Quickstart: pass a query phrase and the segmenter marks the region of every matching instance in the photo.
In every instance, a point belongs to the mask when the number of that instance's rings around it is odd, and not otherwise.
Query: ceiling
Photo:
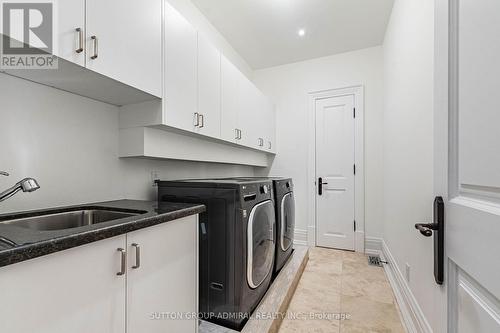
[[[309,59],[370,47],[382,44],[386,28],[391,12],[394,0],[191,0],[228,41],[253,69],[260,69]],[[300,29],[305,29],[305,34],[302,38],[298,33]]]

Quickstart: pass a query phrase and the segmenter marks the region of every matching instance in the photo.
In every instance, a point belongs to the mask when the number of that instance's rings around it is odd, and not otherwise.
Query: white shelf
[[[167,159],[231,164],[247,165],[261,167],[267,167],[272,154],[229,144],[221,141],[211,140],[200,135],[191,135],[158,128],[144,127],[135,127],[131,128],[120,129],[120,157],[125,158],[144,158]]]

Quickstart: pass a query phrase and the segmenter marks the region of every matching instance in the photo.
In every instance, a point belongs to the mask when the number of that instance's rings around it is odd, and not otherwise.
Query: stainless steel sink
[[[69,211],[55,214],[41,215],[23,218],[1,221],[0,223],[41,231],[50,231],[68,229],[96,224],[140,215],[147,212],[137,211],[132,212],[128,211],[97,209],[80,209],[82,210]]]

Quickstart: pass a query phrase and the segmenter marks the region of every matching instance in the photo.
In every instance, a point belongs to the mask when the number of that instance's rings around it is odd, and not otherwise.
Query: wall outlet
[[[410,282],[410,270],[411,268],[409,264],[407,263],[406,262],[405,269],[405,277],[408,283]]]
[[[150,178],[151,183],[153,187],[156,187],[157,185],[155,181],[158,180],[159,180],[159,175],[158,171],[151,171]]]

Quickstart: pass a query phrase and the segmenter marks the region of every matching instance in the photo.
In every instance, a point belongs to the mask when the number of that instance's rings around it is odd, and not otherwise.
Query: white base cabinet
[[[127,293],[127,333],[135,333],[196,332],[198,324],[194,317],[188,317],[196,312],[198,301],[197,238],[197,223],[193,223],[192,218],[185,218],[156,226],[136,231],[127,235],[128,260]]]
[[[27,261],[0,268],[0,332],[31,333],[133,333],[180,332],[197,333],[197,320],[189,317],[185,320],[169,319],[167,313],[186,314],[196,313],[198,308],[197,216],[191,216],[120,236],[88,244]],[[125,251],[124,264],[122,268],[122,253],[119,249]],[[156,319],[162,311],[162,318]],[[123,275],[117,275],[123,269]]]
[[[121,333],[125,332],[125,304],[126,282],[125,276],[118,276],[117,273],[120,269],[120,253],[116,250],[125,246],[127,237],[123,235],[59,252],[35,259],[0,268],[0,332],[31,333]]]

